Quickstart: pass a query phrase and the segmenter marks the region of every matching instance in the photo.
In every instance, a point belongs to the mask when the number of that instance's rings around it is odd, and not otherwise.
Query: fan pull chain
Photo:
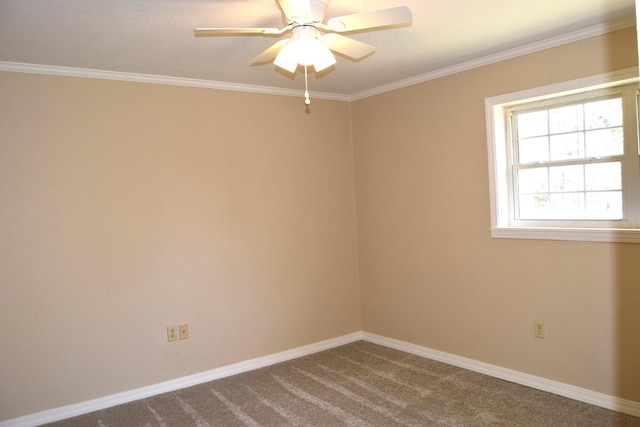
[[[307,65],[304,66],[305,74],[305,104],[308,105],[309,105],[311,101],[310,101],[308,89],[308,84],[307,69]]]

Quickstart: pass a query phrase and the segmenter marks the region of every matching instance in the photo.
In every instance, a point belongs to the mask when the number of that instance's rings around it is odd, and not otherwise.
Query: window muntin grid
[[[624,218],[623,197],[622,159],[624,152],[623,105],[621,94],[614,95],[511,111],[514,202],[514,217],[518,220],[620,220]]]

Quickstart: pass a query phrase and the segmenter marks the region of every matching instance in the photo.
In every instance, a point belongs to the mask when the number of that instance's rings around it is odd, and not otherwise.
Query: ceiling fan
[[[361,59],[375,52],[375,47],[340,34],[361,31],[367,31],[412,24],[412,14],[409,8],[401,6],[335,17],[325,21],[325,13],[330,0],[277,0],[281,9],[285,26],[280,28],[194,28],[194,35],[199,37],[251,35],[280,36],[290,31],[292,34],[291,38],[280,40],[253,59],[252,64],[266,63],[273,61],[275,65],[294,74],[300,64],[305,69],[305,104],[310,104],[307,83],[307,67],[313,66],[317,73],[334,65],[336,61],[332,51],[355,60]]]

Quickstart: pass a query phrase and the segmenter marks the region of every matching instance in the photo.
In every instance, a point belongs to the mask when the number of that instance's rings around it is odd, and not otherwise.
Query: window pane
[[[623,122],[622,115],[622,102],[621,98],[604,100],[592,102],[585,104],[585,120],[587,129],[598,129],[618,126],[622,126]]]
[[[547,119],[548,115],[547,110],[521,114],[517,115],[517,122],[518,138],[522,138],[545,135],[548,133],[548,123]]]
[[[547,161],[549,160],[549,148],[548,137],[528,138],[519,140],[519,163],[527,163]]]
[[[549,110],[549,125],[550,133],[559,133],[579,131],[583,129],[583,104],[572,105]]]
[[[623,138],[623,132],[622,127],[602,130],[585,132],[586,144],[586,155],[589,157],[598,157],[616,155],[621,155],[624,153]]]
[[[512,175],[506,184],[510,193],[501,202],[500,209],[508,210],[514,226],[572,227],[606,228],[613,224],[608,221],[627,220],[619,226],[638,227],[640,213],[626,211],[637,206],[634,198],[639,190],[635,186],[640,185],[635,147],[638,141],[624,141],[628,134],[623,125],[635,123],[636,117],[623,112],[623,107],[636,99],[637,88],[635,84],[613,89],[604,89],[582,94],[575,93],[555,98],[537,99],[530,103],[517,103],[503,110],[511,120],[512,130],[507,136],[510,146],[505,159]],[[633,188],[634,193],[627,198],[627,187]],[[634,161],[625,163],[632,152]]]
[[[587,211],[587,217],[590,219],[623,219],[622,208],[622,191],[612,191],[608,192],[587,193],[586,197]]]
[[[562,160],[580,158],[584,158],[584,132],[578,132],[576,133],[571,133],[551,136],[550,156],[551,160]]]
[[[621,163],[619,162],[611,162],[609,163],[600,163],[590,164],[585,166],[586,186],[586,191],[617,190],[622,190]]]
[[[584,215],[583,197],[584,193],[563,193],[559,194],[550,194],[550,217],[558,219],[582,219]]]
[[[523,195],[519,196],[519,219],[545,219],[549,217],[548,203],[549,199],[549,194],[538,194],[536,195]]]
[[[518,171],[518,189],[520,194],[529,193],[547,192],[549,187],[548,182],[548,168],[544,167],[545,168],[539,168],[527,169]]]
[[[550,168],[549,172],[550,192],[563,192],[584,191],[584,172],[583,165],[574,165],[572,166],[559,166]]]

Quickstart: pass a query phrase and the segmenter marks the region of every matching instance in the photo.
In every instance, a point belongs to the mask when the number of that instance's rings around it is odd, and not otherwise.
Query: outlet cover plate
[[[175,326],[168,326],[167,329],[167,341],[170,342],[176,341],[178,338],[178,328]]]
[[[179,332],[179,339],[181,340],[185,340],[189,338],[189,333],[188,324],[180,324],[178,328]]]

